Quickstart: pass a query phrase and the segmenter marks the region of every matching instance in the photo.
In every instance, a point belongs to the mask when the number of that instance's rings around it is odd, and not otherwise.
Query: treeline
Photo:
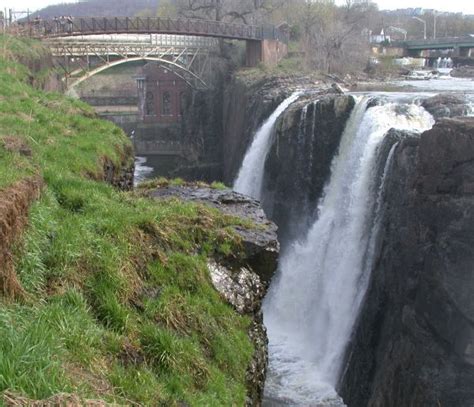
[[[39,17],[44,19],[59,16],[88,17],[86,16],[103,17],[108,17],[133,16],[142,13],[156,14],[160,0],[89,0],[76,3],[60,4],[52,5],[42,9],[32,14],[31,18]]]

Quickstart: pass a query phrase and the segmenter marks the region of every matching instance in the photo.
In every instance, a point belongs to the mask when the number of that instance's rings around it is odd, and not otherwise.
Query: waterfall
[[[301,92],[296,92],[281,103],[268,119],[263,124],[256,133],[252,143],[247,152],[237,178],[234,184],[234,190],[241,193],[252,197],[256,199],[260,199],[263,177],[265,161],[271,146],[271,137],[274,126],[280,116],[301,94]]]
[[[310,405],[317,403],[341,405],[334,390],[340,375],[346,347],[368,284],[371,265],[369,259],[374,243],[371,237],[375,229],[376,215],[381,185],[377,178],[377,153],[384,136],[390,128],[415,131],[422,131],[432,127],[434,120],[423,108],[413,104],[401,104],[393,102],[367,109],[367,98],[361,98],[357,102],[345,129],[337,155],[333,160],[330,179],[318,205],[318,216],[303,240],[294,242],[282,256],[278,273],[264,302],[264,319],[268,330],[270,345],[270,370],[266,388],[266,396],[289,401],[293,404]]]

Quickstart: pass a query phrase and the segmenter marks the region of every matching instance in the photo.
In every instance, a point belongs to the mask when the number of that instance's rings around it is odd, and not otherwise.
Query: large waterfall
[[[264,304],[265,323],[269,333],[271,374],[266,391],[274,397],[288,398],[294,402],[303,404],[324,402],[336,398],[335,389],[342,366],[344,352],[368,284],[370,270],[371,242],[379,185],[376,185],[376,162],[378,147],[390,128],[415,131],[424,131],[433,125],[433,118],[422,108],[414,104],[389,103],[367,109],[367,98],[362,98],[356,105],[343,135],[338,155],[333,160],[331,176],[318,206],[318,217],[304,240],[296,242],[286,251],[281,260],[279,275],[273,284]]]
[[[308,231],[302,231],[301,239],[292,243],[283,253],[278,274],[271,287],[264,304],[264,315],[270,342],[270,370],[265,393],[273,399],[286,400],[292,404],[309,405],[340,405],[335,389],[342,367],[345,349],[367,288],[371,266],[370,259],[374,244],[373,235],[381,183],[376,181],[378,148],[390,128],[414,131],[423,131],[433,126],[434,120],[424,109],[412,103],[389,101],[382,105],[367,108],[367,97],[360,97],[345,128],[337,156],[333,160],[330,179],[319,202],[317,219]],[[265,159],[270,147],[270,133],[276,119],[298,95],[294,95],[283,103],[262,128],[248,151],[235,186],[237,190],[260,198]],[[302,121],[307,116],[302,114]],[[393,155],[394,147],[389,156]]]
[[[296,92],[281,103],[268,119],[264,123],[257,132],[250,147],[247,152],[237,178],[234,184],[234,190],[260,200],[263,178],[265,160],[271,146],[271,137],[274,126],[281,114],[300,96],[301,92]]]

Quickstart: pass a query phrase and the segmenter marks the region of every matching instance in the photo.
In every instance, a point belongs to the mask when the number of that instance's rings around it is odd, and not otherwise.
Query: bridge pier
[[[246,42],[246,67],[256,67],[260,62],[267,66],[276,66],[288,53],[288,45],[278,40],[269,40],[265,39],[260,41],[248,40]]]

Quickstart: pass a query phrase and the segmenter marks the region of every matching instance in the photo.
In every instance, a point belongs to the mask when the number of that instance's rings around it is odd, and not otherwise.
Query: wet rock
[[[241,314],[252,317],[252,323],[249,329],[249,337],[254,346],[254,354],[247,371],[246,377],[247,385],[247,406],[260,406],[262,398],[268,360],[268,341],[261,309],[262,301],[272,277],[276,270],[279,251],[276,225],[268,220],[258,202],[250,198],[229,190],[220,190],[191,184],[184,186],[165,186],[152,191],[148,195],[157,199],[176,197],[186,201],[200,202],[218,209],[227,214],[248,220],[257,227],[245,227],[239,226],[234,228],[235,232],[241,237],[244,248],[244,258],[234,263],[227,261],[220,263],[216,260],[210,261],[208,267],[213,285],[223,298]]]
[[[452,77],[461,78],[474,78],[474,67],[472,66],[463,66],[453,69],[450,73]]]
[[[442,119],[430,130],[417,137],[405,137],[395,152],[392,171],[387,179],[385,200],[386,210],[371,283],[348,352],[346,369],[339,387],[345,402],[351,407],[389,407],[422,406],[472,407],[474,403],[474,275],[473,271],[474,257],[474,198],[472,187],[474,183],[474,118]]]
[[[440,94],[433,97],[427,99],[422,102],[422,106],[436,119],[450,117],[463,116],[467,114],[468,110],[467,103],[464,97],[458,95],[450,94]]]
[[[332,159],[337,151],[346,123],[355,104],[352,96],[328,94],[321,91],[302,98],[288,109],[277,122],[274,133],[274,139],[265,164],[265,177],[263,185],[263,197],[262,201],[266,214],[279,225],[280,236],[284,236],[289,240],[300,235],[302,230],[306,230],[313,219],[313,213],[330,173]]]

